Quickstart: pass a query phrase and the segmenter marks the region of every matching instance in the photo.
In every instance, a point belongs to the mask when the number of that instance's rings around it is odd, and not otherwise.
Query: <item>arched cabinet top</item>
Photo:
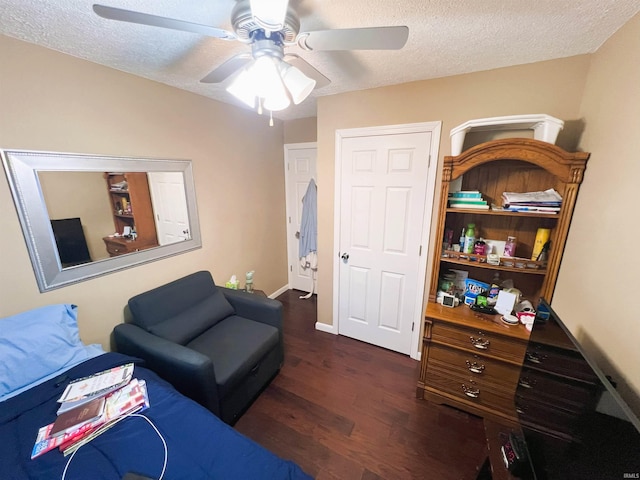
[[[444,156],[444,175],[449,177],[442,180],[451,180],[457,178],[473,168],[488,162],[499,160],[517,160],[527,162],[543,168],[564,183],[581,184],[583,177],[583,173],[590,154],[585,152],[570,153],[555,145],[538,140],[527,138],[510,138],[486,142],[473,147],[456,156]]]

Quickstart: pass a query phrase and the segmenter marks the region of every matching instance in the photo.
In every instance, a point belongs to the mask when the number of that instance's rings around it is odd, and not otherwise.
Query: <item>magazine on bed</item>
[[[90,401],[95,397],[104,395],[109,392],[117,389],[129,383],[133,375],[134,367],[133,363],[119,366],[85,377],[70,382],[57,402],[62,404],[57,413],[59,415],[67,411]]]
[[[102,414],[90,421],[82,421],[78,424],[67,427],[63,432],[54,433],[55,422],[40,428],[31,454],[32,459],[58,447],[66,455],[70,453],[99,435],[131,413],[149,408],[149,401],[145,381],[133,379],[126,385],[104,395],[104,404]],[[83,409],[85,405],[77,408]]]

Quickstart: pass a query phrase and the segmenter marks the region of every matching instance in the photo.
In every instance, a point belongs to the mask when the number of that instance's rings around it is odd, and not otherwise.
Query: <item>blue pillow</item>
[[[58,304],[39,308],[8,317],[0,319],[0,401],[5,400],[31,387],[57,375],[77,364],[105,352],[99,345],[86,346],[80,341],[77,323],[77,306],[68,304]]]

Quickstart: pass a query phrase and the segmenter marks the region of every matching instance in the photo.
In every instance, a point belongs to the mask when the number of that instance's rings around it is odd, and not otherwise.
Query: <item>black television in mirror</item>
[[[65,219],[57,219],[51,220],[52,228],[62,268],[66,268],[91,262],[91,259],[80,218],[67,218]]]
[[[529,340],[516,392],[515,404],[528,453],[531,470],[522,477],[538,480],[588,480],[640,478],[640,421],[616,391],[614,385],[593,360],[587,356],[580,345],[546,301],[541,298]]]

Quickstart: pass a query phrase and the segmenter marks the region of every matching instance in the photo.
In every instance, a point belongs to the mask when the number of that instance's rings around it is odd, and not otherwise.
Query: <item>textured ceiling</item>
[[[289,0],[300,16],[301,32],[321,29],[395,25],[408,25],[410,33],[406,46],[401,51],[306,52],[295,46],[285,50],[301,56],[333,82],[325,88],[317,89],[303,103],[276,114],[281,119],[303,118],[316,115],[316,97],[349,91],[459,74],[594,52],[618,29],[640,10],[640,0],[462,0],[454,2],[447,0]],[[250,51],[247,45],[179,31],[102,19],[93,13],[91,0],[0,0],[0,33],[218,100],[238,105],[224,89],[225,84],[203,84],[198,81],[217,66],[235,54]],[[209,25],[231,30],[230,15],[235,0],[157,0],[152,2],[137,0],[99,0],[101,4]]]

